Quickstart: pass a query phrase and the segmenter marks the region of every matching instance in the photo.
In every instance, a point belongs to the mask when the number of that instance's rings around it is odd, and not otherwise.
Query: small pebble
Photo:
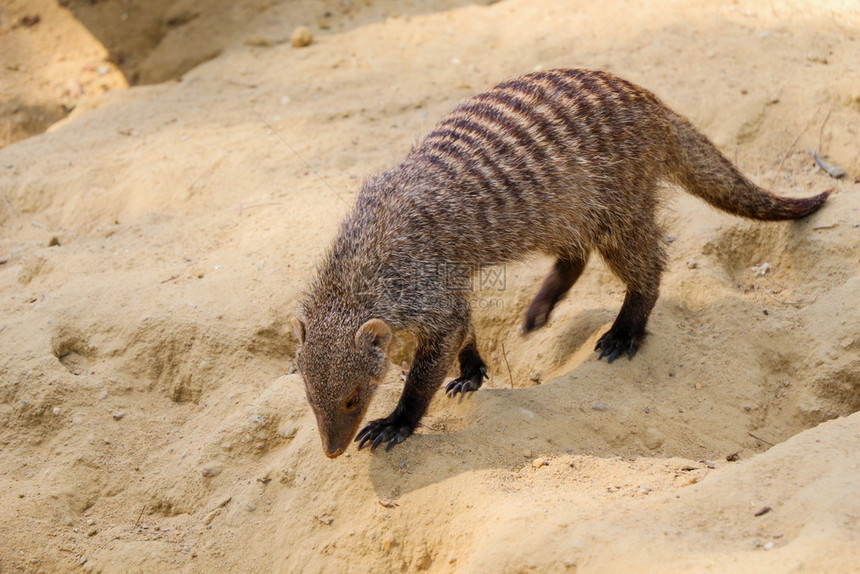
[[[313,40],[313,34],[311,30],[305,26],[301,26],[294,30],[291,36],[291,45],[296,48],[299,48],[309,46]]]
[[[540,383],[542,379],[542,373],[540,370],[536,369],[532,369],[532,370],[529,375],[529,380],[533,382]]]
[[[218,467],[204,467],[201,472],[202,476],[207,478],[212,477],[218,476],[222,471],[222,469]]]
[[[771,511],[771,507],[767,506],[765,506],[753,514],[757,517],[761,516]]]
[[[772,541],[765,544],[764,547],[765,550],[770,550],[774,548],[774,544]]]
[[[278,429],[278,433],[282,438],[289,439],[294,437],[297,432],[297,428],[292,424],[288,422],[285,422],[280,425]]]
[[[547,466],[549,464],[547,460],[543,457],[539,457],[539,458],[534,459],[532,463],[533,468],[537,469],[543,466]]]
[[[113,419],[117,421],[121,420],[125,415],[125,413],[123,412],[118,412],[114,414],[113,415]]]
[[[697,262],[695,260],[691,260],[687,262],[687,268],[692,269],[696,269],[698,266]]]
[[[598,401],[593,404],[591,408],[594,410],[601,411],[607,411],[611,409],[610,405],[603,401]]]
[[[253,36],[246,38],[243,42],[245,45],[255,47],[271,47],[271,42],[266,37],[262,36]]]
[[[654,450],[663,445],[665,438],[655,427],[648,427],[645,431],[643,437],[643,442],[650,450]]]

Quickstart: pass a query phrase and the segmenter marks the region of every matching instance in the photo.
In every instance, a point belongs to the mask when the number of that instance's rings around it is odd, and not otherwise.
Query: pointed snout
[[[342,437],[337,436],[333,437],[324,435],[322,438],[322,445],[324,453],[328,458],[333,459],[338,457],[345,452],[351,442],[347,436],[346,440]]]
[[[322,427],[320,430],[321,441],[323,450],[326,456],[331,459],[337,458],[346,451],[356,433],[356,429],[347,427],[349,421],[345,424],[336,425],[331,428]],[[360,420],[359,418],[354,425],[349,425],[356,428]]]

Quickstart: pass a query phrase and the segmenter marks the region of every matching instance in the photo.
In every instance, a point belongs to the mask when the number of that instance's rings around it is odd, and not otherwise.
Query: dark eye
[[[356,392],[346,401],[345,405],[345,409],[349,411],[354,409],[357,405],[359,401],[359,396],[357,392]]]

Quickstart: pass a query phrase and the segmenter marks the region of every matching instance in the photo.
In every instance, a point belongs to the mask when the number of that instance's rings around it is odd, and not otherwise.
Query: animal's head
[[[297,364],[305,383],[306,394],[316,418],[325,454],[332,459],[344,452],[354,437],[373,397],[388,367],[387,349],[392,337],[392,330],[382,319],[374,318],[368,320],[356,328],[346,327],[341,319],[307,317],[298,321],[297,329],[300,342]]]

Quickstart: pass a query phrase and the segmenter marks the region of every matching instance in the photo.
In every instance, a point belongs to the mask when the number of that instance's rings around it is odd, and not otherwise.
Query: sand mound
[[[76,101],[70,116],[44,134],[0,149],[0,571],[77,571],[115,572],[197,571],[369,572],[858,571],[860,526],[860,329],[860,185],[856,135],[860,130],[860,12],[842,2],[653,2],[641,7],[619,2],[509,0],[488,5],[377,2],[346,9],[342,3],[235,3],[235,18],[219,17],[202,2],[152,3],[154,37],[130,39],[94,23],[117,5],[38,5],[65,14],[70,30],[103,30],[88,37],[103,62],[123,48],[132,52],[102,75],[118,79],[104,94]],[[401,160],[413,141],[462,98],[517,73],[562,66],[602,67],[642,84],[689,117],[759,184],[796,197],[834,188],[825,209],[801,222],[766,224],[735,219],[673,189],[665,214],[672,258],[646,343],[634,361],[597,362],[591,349],[619,308],[624,289],[596,257],[547,327],[524,339],[516,329],[550,262],[541,258],[504,268],[504,280],[481,291],[474,322],[493,379],[477,393],[460,401],[437,396],[421,430],[390,453],[350,452],[333,462],[324,457],[298,374],[288,374],[296,343],[290,327],[299,291],[353,199],[362,176]],[[401,392],[400,372],[393,368],[369,416],[386,415]],[[835,181],[813,164],[810,149],[849,172]],[[313,44],[292,49],[288,38],[298,24],[313,28]],[[51,61],[48,35],[21,64]],[[121,90],[133,67],[140,74],[130,82],[178,80]],[[46,22],[6,31],[20,40]],[[62,73],[44,63],[48,86]],[[145,7],[128,18],[144,28]],[[10,3],[16,19],[28,10]],[[409,358],[405,342],[395,360]]]

